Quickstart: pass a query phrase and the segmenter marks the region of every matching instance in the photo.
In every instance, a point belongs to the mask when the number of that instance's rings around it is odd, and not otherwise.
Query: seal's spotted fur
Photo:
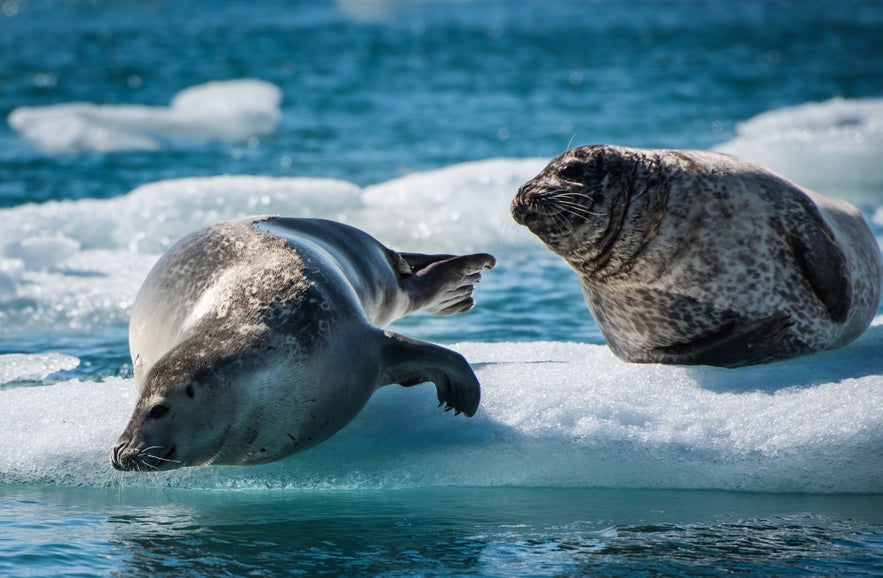
[[[646,150],[601,145],[577,147],[557,157],[535,178],[521,187],[511,207],[515,220],[527,226],[579,273],[585,299],[612,351],[628,361],[735,366],[781,359],[814,350],[838,347],[856,338],[871,322],[880,299],[881,261],[876,241],[858,211],[848,203],[810,192],[751,162],[723,154],[696,151]]]

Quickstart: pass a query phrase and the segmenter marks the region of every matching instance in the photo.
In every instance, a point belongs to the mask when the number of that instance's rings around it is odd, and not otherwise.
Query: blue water
[[[508,218],[507,205],[518,186],[569,145],[606,141],[631,146],[732,150],[772,167],[802,184],[854,201],[883,240],[883,5],[876,1],[525,1],[151,2],[8,0],[0,2],[0,135],[0,510],[0,575],[231,575],[826,575],[883,575],[883,318],[856,342],[840,350],[763,367],[734,370],[631,366],[612,358],[583,304],[574,274]],[[132,298],[161,251],[187,231],[214,220],[256,212],[322,216],[353,222],[396,248],[415,251],[492,251],[501,262],[479,285],[477,309],[455,319],[418,315],[396,322],[397,332],[453,346],[472,362],[484,388],[483,406],[471,421],[435,410],[431,387],[382,389],[350,426],[321,446],[285,461],[256,468],[204,468],[155,476],[112,472],[106,456],[135,402],[126,334]],[[243,80],[247,97],[238,101],[230,84],[195,108],[175,108],[175,95],[208,82]],[[97,106],[48,119],[45,107],[79,102]]]

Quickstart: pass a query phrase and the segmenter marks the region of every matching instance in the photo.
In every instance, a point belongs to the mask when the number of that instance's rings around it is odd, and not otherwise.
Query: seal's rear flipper
[[[381,383],[397,383],[403,386],[412,386],[420,383],[431,382],[436,385],[439,403],[445,405],[445,410],[454,409],[457,414],[462,413],[471,417],[477,410],[480,400],[480,385],[468,362],[458,353],[432,344],[411,339],[392,332],[384,332],[384,342],[381,349],[383,371]]]
[[[436,263],[454,258],[456,257],[456,255],[446,254],[432,254],[410,253],[400,252],[399,254],[410,266],[415,274],[416,273],[425,268]]]
[[[794,322],[789,314],[780,312],[758,320],[750,321],[734,321],[719,332],[687,343],[652,349],[652,358],[646,361],[674,364],[691,365],[708,365],[724,367],[736,367],[771,361],[785,357],[793,352],[789,350],[789,331]]]
[[[398,253],[413,268],[413,275],[408,278],[412,295],[420,310],[441,315],[452,315],[465,312],[472,308],[475,304],[472,298],[474,286],[481,278],[480,272],[494,268],[496,261],[494,257],[484,253],[461,256],[441,255],[427,255],[411,253]]]

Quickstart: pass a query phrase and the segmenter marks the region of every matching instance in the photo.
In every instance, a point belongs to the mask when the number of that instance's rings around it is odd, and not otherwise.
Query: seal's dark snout
[[[528,182],[520,187],[510,206],[510,212],[514,220],[521,225],[527,225],[534,211],[532,206],[537,195],[537,191],[532,182]]]
[[[124,461],[123,453],[129,446],[129,440],[120,440],[114,447],[111,454],[111,465],[116,469],[122,471],[127,471],[131,469]]]

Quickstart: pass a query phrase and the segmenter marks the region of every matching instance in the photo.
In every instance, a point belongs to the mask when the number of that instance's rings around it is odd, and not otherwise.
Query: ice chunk
[[[420,172],[366,188],[363,195],[365,210],[353,218],[384,241],[414,250],[463,252],[476,251],[494,251],[542,246],[526,228],[517,226],[509,215],[509,206],[519,187],[532,178],[547,164],[547,159],[527,159],[493,159],[459,164],[435,170]]]
[[[802,104],[764,112],[738,125],[737,137],[714,148],[719,151],[745,157],[771,169],[800,184],[833,195],[854,197],[859,201],[869,199],[879,202],[883,188],[883,114],[883,98],[855,99],[835,98],[824,102]]]
[[[273,84],[257,80],[246,79],[213,82],[185,89],[174,97],[169,107],[156,107],[136,105],[104,105],[88,103],[69,103],[38,107],[18,107],[9,114],[8,121],[12,128],[50,153],[76,154],[90,152],[111,152],[129,150],[155,150],[177,142],[201,142],[209,140],[235,141],[273,133],[280,119],[281,90]]]
[[[122,479],[140,485],[222,488],[407,487],[430,485],[584,487],[695,488],[783,492],[882,492],[883,396],[879,350],[883,343],[883,326],[876,325],[858,341],[843,348],[765,366],[734,369],[628,364],[616,359],[605,346],[555,342],[501,343],[469,343],[456,346],[474,365],[483,388],[482,406],[474,418],[455,417],[436,408],[434,386],[382,387],[356,419],[326,443],[292,458],[264,466],[191,468],[158,474],[109,474],[106,464],[111,446],[124,427],[135,404],[133,381],[114,377],[101,382],[72,380],[45,387],[0,390],[0,403],[7,417],[0,422],[0,482],[53,483],[103,485]]]
[[[79,365],[79,359],[75,357],[58,353],[45,353],[41,354],[0,354],[0,385],[18,381],[42,381],[51,375],[60,371],[74,369]]]
[[[0,251],[0,255],[6,258],[19,260],[24,264],[25,268],[33,270],[51,268],[77,252],[80,248],[80,242],[61,236],[55,237],[39,237],[27,238],[9,243]]]

